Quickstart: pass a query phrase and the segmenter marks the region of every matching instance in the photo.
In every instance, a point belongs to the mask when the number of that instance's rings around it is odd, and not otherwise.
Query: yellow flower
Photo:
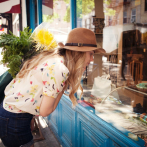
[[[37,50],[42,49],[42,50],[46,50],[55,49],[57,46],[57,42],[56,42],[52,33],[45,29],[42,29],[38,30],[35,34],[34,32],[33,37],[34,41],[38,44],[36,46]]]

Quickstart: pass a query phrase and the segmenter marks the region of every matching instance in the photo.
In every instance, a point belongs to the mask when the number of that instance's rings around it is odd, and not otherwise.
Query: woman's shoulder
[[[53,56],[55,57],[51,57],[44,61],[42,64],[43,67],[51,70],[58,70],[58,72],[64,72],[68,73],[69,72],[68,68],[64,65],[64,58],[61,56]]]

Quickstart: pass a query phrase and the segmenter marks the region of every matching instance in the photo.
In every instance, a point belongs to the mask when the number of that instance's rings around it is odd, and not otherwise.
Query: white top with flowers
[[[5,91],[5,98],[3,104],[4,109],[11,112],[16,113],[29,113],[35,115],[39,115],[39,110],[41,102],[42,99],[44,95],[52,97],[52,98],[56,98],[58,94],[62,91],[65,84],[65,82],[69,75],[69,71],[65,65],[63,63],[63,57],[59,58],[52,57],[47,60],[41,64],[40,64],[32,70],[29,73],[26,77],[22,78],[16,78],[12,80],[6,88]]]

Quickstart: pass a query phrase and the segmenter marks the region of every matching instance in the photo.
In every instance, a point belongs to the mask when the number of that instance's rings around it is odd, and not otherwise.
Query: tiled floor
[[[35,142],[34,147],[61,147],[60,144],[56,138],[51,130],[48,126],[45,121],[42,117],[40,117],[39,121],[40,119],[41,129],[42,133],[45,139],[41,141]],[[39,136],[39,132],[37,131],[33,133],[34,138],[40,137]],[[1,141],[0,139],[0,147],[4,147],[4,146]]]

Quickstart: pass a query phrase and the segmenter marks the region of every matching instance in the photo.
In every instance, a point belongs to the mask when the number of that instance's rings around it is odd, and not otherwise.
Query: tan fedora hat
[[[58,43],[59,47],[75,51],[82,51],[80,52],[90,51],[94,50],[96,54],[97,53],[106,53],[104,49],[100,48],[97,48],[97,44],[94,32],[91,31],[91,30],[84,28],[76,28],[72,30],[71,30],[69,34],[68,33],[68,37],[65,45],[61,42]]]

